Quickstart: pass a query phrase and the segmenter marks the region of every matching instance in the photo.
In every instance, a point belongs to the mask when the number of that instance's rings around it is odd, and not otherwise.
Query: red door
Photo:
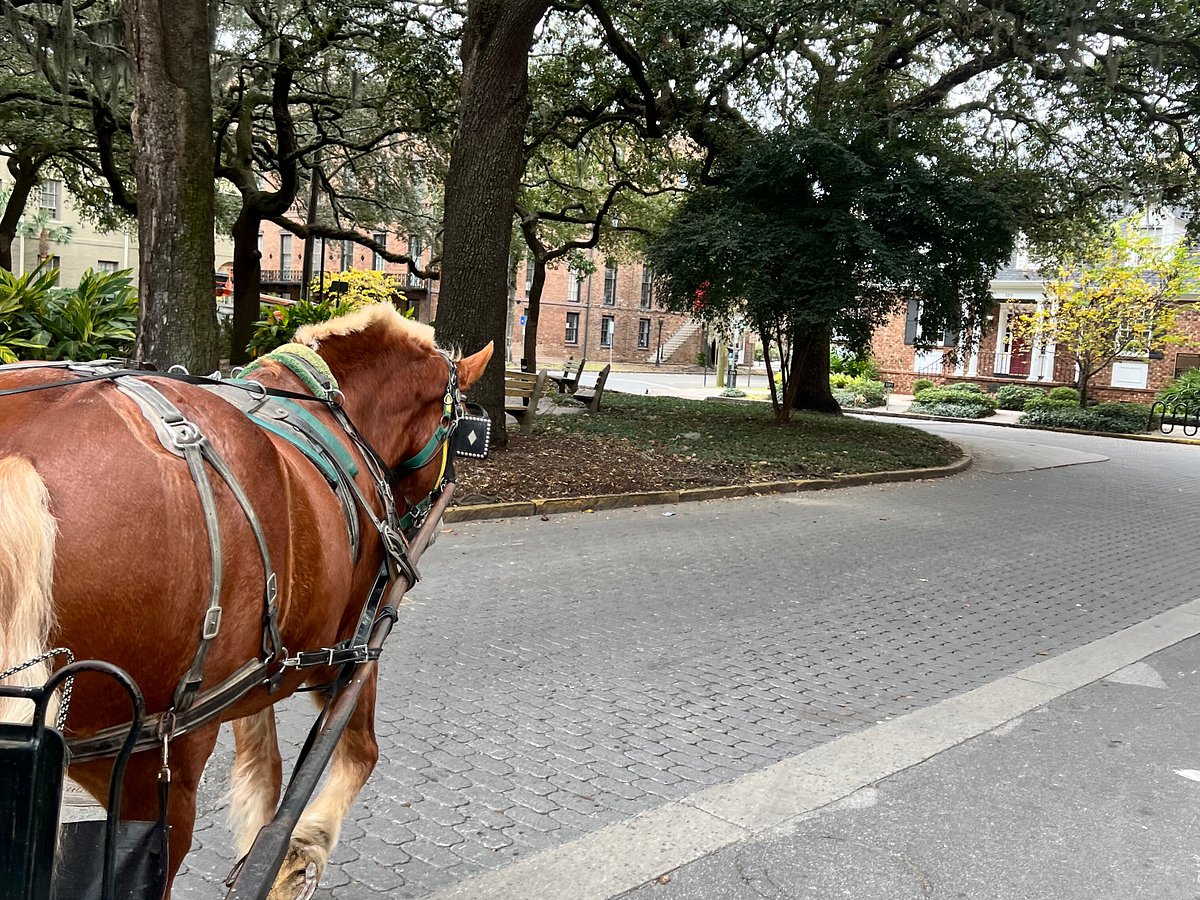
[[[1009,361],[1008,374],[1015,376],[1029,376],[1031,363],[1031,351],[1021,336],[1011,335],[1009,345]]]

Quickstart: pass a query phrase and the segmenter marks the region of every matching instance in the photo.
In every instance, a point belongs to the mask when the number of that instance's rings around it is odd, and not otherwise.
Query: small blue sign
[[[519,319],[519,324],[524,327],[527,323],[527,315],[522,315]]]

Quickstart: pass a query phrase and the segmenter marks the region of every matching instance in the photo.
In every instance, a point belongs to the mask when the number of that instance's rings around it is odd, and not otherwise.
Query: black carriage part
[[[0,686],[0,696],[28,699],[34,706],[33,720],[26,724],[0,723],[0,827],[5,828],[4,840],[0,840],[0,900],[114,900],[119,897],[158,898],[165,894],[168,868],[167,781],[160,781],[160,818],[155,822],[120,821],[124,774],[144,718],[144,700],[136,684],[123,670],[106,662],[87,660],[69,664],[56,671],[41,688]],[[106,816],[103,820],[73,822],[59,827],[60,806],[67,763],[66,744],[61,731],[45,726],[46,709],[55,691],[68,680],[90,671],[114,680],[129,695],[132,715],[125,740],[113,761]]]

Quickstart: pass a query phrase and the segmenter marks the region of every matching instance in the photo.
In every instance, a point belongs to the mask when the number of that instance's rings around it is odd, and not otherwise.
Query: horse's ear
[[[483,349],[472,355],[458,360],[459,382],[461,390],[466,391],[479,379],[491,358],[493,353],[494,343],[490,341]]]

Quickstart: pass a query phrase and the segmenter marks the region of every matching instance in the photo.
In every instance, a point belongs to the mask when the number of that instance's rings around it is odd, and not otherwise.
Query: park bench
[[[536,374],[510,370],[505,370],[505,411],[520,423],[522,433],[527,434],[531,433],[539,402],[544,390],[547,374],[544,369]]]
[[[559,393],[573,394],[577,391],[580,377],[585,366],[586,359],[581,359],[577,364],[571,357],[563,364],[563,376],[549,376],[557,385]]]
[[[594,414],[598,412],[606,381],[611,369],[611,365],[606,365],[599,373],[595,385],[591,388],[577,388],[573,395],[576,399],[586,403],[589,412]]]

